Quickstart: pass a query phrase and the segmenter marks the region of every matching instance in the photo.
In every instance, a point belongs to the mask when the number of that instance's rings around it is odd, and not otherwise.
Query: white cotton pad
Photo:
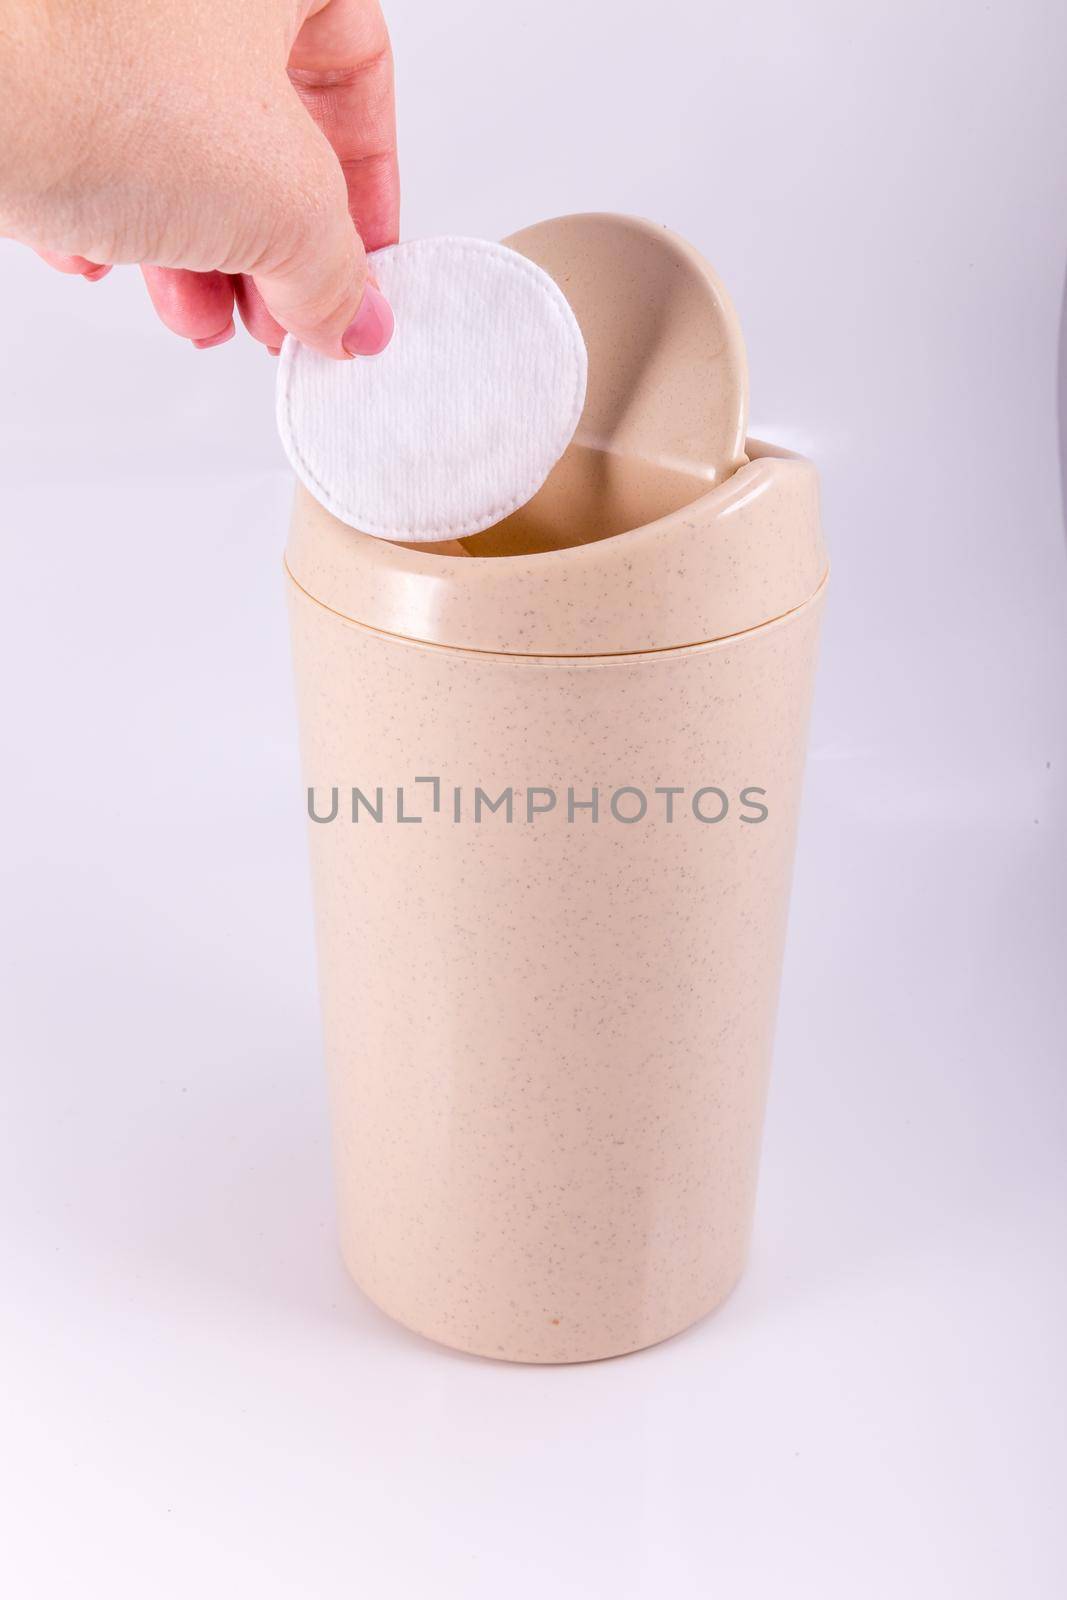
[[[441,237],[402,243],[371,255],[371,270],[395,313],[395,333],[381,356],[335,362],[287,337],[279,360],[277,416],[282,441],[296,474],[322,505],[348,525],[391,540],[432,542],[475,533],[499,521],[534,496],[574,435],[585,401],[587,364],[584,340],[572,310],[555,281],[530,260],[500,244],[472,238]]]

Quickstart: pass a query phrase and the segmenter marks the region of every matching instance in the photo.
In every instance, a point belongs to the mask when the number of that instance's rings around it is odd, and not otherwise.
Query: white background
[[[750,341],[755,431],[810,451],[821,464],[834,571],[805,805],[755,1245],[749,1276],[722,1314],[666,1346],[616,1362],[560,1370],[499,1366],[441,1351],[389,1324],[346,1280],[335,1250],[302,818],[280,569],[289,486],[272,426],[272,363],[245,341],[200,354],[153,323],[131,270],[93,286],[59,279],[12,244],[0,247],[0,472],[3,718],[0,1207],[0,1569],[17,1600],[59,1597],[605,1597],[1052,1600],[1063,1586],[1065,889],[1064,798],[1067,587],[1061,475],[1067,168],[1062,79],[1067,21],[1059,3],[696,4],[395,2],[406,232],[499,235],[540,217],[578,209],[630,210],[668,223],[704,249],[733,291]]]

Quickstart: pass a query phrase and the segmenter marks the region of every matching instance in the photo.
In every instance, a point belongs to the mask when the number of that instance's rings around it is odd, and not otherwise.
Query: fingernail
[[[215,347],[227,342],[235,335],[235,326],[232,318],[228,325],[219,333],[205,338],[195,339],[191,341],[195,348],[203,350]]]
[[[112,270],[111,266],[106,264],[95,266],[90,269],[83,272],[82,275],[85,281],[92,282],[100,281],[104,277]]]
[[[389,343],[394,331],[394,316],[388,301],[376,286],[369,281],[365,284],[363,297],[355,317],[342,336],[342,344],[347,353],[354,356],[374,356],[380,354]]]

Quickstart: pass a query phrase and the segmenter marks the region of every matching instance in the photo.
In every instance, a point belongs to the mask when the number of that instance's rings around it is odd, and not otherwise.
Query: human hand
[[[30,244],[58,270],[95,280],[114,263],[140,263],[155,310],[167,327],[205,349],[232,337],[234,301],[251,336],[276,351],[286,331],[330,357],[377,354],[392,335],[392,312],[367,275],[366,252],[397,240],[399,204],[392,59],[378,0],[77,0],[0,0],[0,232]]]

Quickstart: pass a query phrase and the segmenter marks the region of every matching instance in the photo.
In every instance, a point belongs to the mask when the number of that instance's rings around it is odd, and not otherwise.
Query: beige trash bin
[[[571,298],[589,346],[589,392],[582,428],[540,494],[503,524],[450,546],[401,547],[351,530],[298,488],[287,560],[343,1254],[356,1282],[399,1322],[458,1349],[524,1362],[576,1362],[633,1351],[678,1332],[722,1303],[743,1270],[753,1210],[820,614],[827,570],[813,466],[781,450],[741,439],[726,474],[712,472],[687,444],[688,417],[709,404],[708,363],[733,357],[687,343],[695,296],[722,291],[696,252],[661,229],[624,219],[588,216],[538,226],[510,241],[551,271]],[[635,351],[618,333],[654,289],[657,336]]]

